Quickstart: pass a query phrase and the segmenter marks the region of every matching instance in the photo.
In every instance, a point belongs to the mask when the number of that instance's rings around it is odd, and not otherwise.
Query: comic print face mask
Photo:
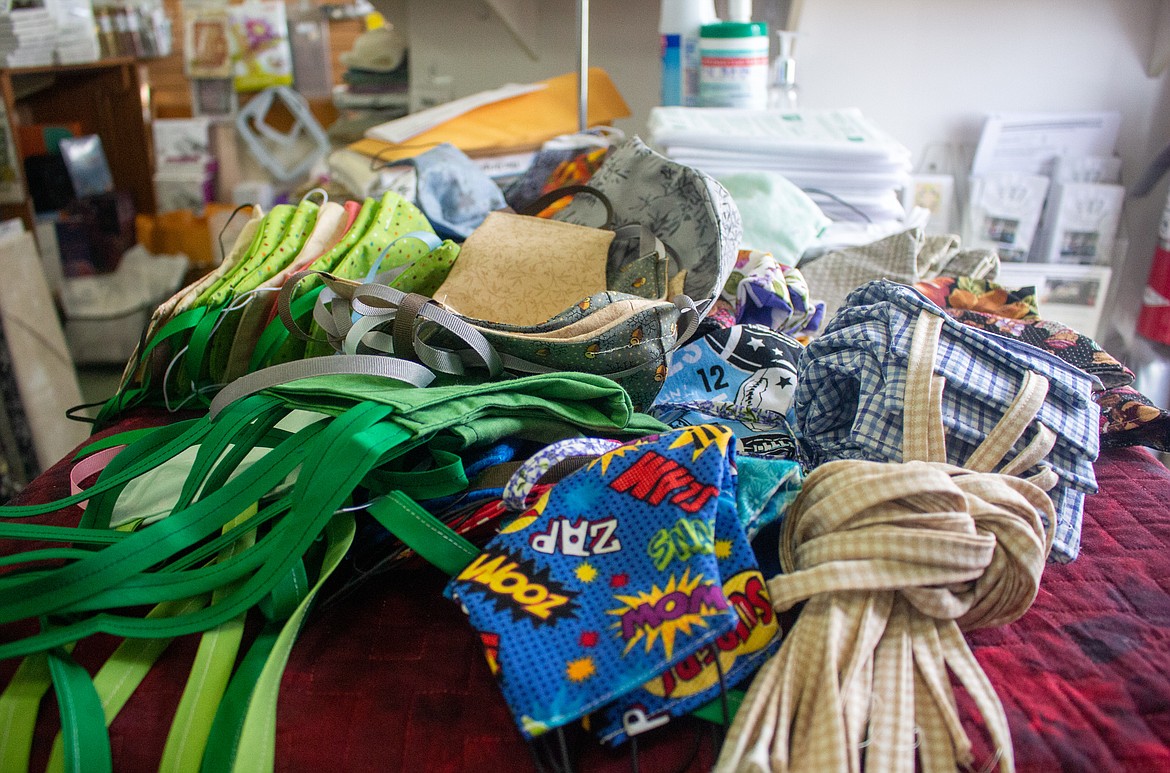
[[[734,435],[723,425],[700,425],[644,438],[607,452],[582,469],[558,482],[532,507],[509,524],[447,587],[447,595],[462,604],[483,643],[488,660],[522,734],[531,738],[612,704],[618,724],[603,719],[612,741],[625,736],[621,718],[634,709],[633,718],[663,716],[710,699],[702,689],[680,689],[679,673],[670,671],[702,652],[719,652],[734,638],[748,640],[761,652],[774,640],[775,622],[770,612],[740,613],[756,565],[736,512]],[[743,616],[766,626],[762,633],[744,629]]]

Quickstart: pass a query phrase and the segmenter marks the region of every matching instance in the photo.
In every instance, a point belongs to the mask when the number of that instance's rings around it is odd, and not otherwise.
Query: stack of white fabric
[[[648,123],[650,141],[669,157],[715,176],[759,170],[776,171],[806,192],[833,221],[872,224],[903,220],[906,214],[898,193],[908,182],[912,164],[910,151],[854,109],[823,110],[767,111],[714,108],[654,107]]]
[[[32,8],[28,9],[16,9],[0,15],[0,63],[8,67],[27,67],[52,65],[56,41],[57,27],[55,19],[51,11],[44,8]]]

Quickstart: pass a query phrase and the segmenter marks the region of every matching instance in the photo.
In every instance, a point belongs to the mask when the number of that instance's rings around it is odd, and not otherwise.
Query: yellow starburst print
[[[680,578],[671,577],[663,589],[654,584],[649,592],[641,591],[636,595],[615,595],[614,599],[627,605],[606,612],[619,618],[612,626],[626,640],[625,655],[641,640],[647,653],[660,638],[666,657],[672,658],[676,634],[691,635],[693,628],[707,628],[706,616],[721,614],[728,606],[721,589],[716,585],[705,583],[701,574],[690,579],[688,568]]]
[[[694,447],[692,461],[697,459],[704,451],[713,446],[718,447],[723,454],[727,453],[728,447],[734,436],[728,428],[718,425],[696,425],[683,429],[669,448],[674,449],[690,445]]]
[[[717,559],[722,560],[728,559],[731,555],[732,551],[732,544],[731,540],[721,539],[716,539],[714,547],[714,553]]]
[[[609,464],[615,459],[623,456],[633,451],[637,450],[637,445],[633,443],[629,443],[618,447],[604,454],[590,462],[589,469],[600,463],[602,475],[606,474]]]
[[[596,674],[596,669],[592,659],[587,656],[568,662],[566,669],[566,675],[569,680],[573,682],[582,682],[590,678]]]
[[[597,577],[598,573],[596,569],[592,565],[586,562],[578,566],[575,572],[577,578],[584,583],[590,583]]]
[[[537,520],[537,516],[532,514],[531,511],[519,516],[507,523],[500,529],[500,533],[505,534],[518,532],[528,528]]]
[[[536,737],[543,734],[549,730],[548,725],[527,715],[523,715],[519,720],[530,737]]]

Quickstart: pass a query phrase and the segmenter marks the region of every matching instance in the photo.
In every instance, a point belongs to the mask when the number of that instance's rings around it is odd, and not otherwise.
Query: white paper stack
[[[8,67],[27,67],[52,65],[56,39],[57,27],[55,19],[51,11],[44,8],[16,9],[0,16],[0,63]]]
[[[46,0],[46,5],[54,14],[57,25],[57,35],[55,49],[56,62],[60,64],[70,64],[96,61],[100,56],[100,49],[94,12],[91,0]]]
[[[872,223],[904,219],[905,213],[897,192],[907,185],[912,167],[910,151],[867,119],[857,109],[778,111],[765,111],[713,108],[654,107],[648,123],[650,141],[669,157],[717,177],[727,174],[762,170],[778,172],[805,191],[833,221]]]

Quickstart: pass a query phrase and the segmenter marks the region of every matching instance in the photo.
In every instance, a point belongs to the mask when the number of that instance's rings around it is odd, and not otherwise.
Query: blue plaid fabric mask
[[[522,734],[531,738],[616,703],[608,717],[619,717],[634,707],[624,696],[661,698],[642,715],[684,710],[710,699],[709,694],[670,675],[672,670],[699,654],[741,637],[744,616],[755,617],[747,636],[761,659],[775,638],[775,619],[755,608],[766,601],[766,591],[736,511],[736,477],[733,436],[726,427],[703,424],[649,437],[613,449],[559,482],[531,508],[502,529],[479,556],[447,585],[447,594],[462,605],[485,646],[486,656]],[[606,723],[615,741],[624,733],[620,719]],[[674,679],[669,695],[652,694],[663,679]],[[747,677],[756,661],[746,656],[736,672]],[[758,603],[740,601],[750,594]]]
[[[1084,495],[1097,490],[1092,464],[1099,450],[1098,410],[1090,395],[1098,380],[1042,350],[1016,340],[988,334],[955,321],[911,287],[884,280],[867,283],[850,294],[821,337],[811,343],[800,358],[795,403],[802,438],[817,464],[836,459],[903,460],[903,409],[922,410],[922,406],[905,406],[903,399],[906,387],[908,355],[915,323],[923,311],[943,319],[933,371],[946,380],[941,400],[947,462],[962,466],[984,440],[1014,400],[1028,370],[1047,378],[1049,384],[1044,403],[1029,428],[1012,448],[1016,455],[1034,438],[1040,424],[1055,433],[1057,442],[1044,460],[1060,480],[1050,492],[1057,514],[1052,557],[1065,562],[1078,554]]]

